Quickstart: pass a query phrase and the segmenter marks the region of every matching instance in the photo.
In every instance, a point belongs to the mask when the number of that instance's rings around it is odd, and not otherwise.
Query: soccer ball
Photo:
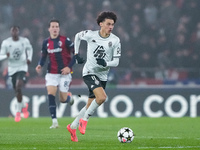
[[[134,137],[135,136],[133,132],[130,128],[126,127],[124,127],[120,129],[117,134],[118,140],[122,143],[129,143],[133,141]]]

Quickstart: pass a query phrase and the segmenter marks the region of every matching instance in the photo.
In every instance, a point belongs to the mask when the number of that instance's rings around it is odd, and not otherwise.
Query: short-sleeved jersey
[[[29,40],[28,39],[20,36],[18,41],[13,41],[12,37],[10,37],[6,39],[2,42],[1,49],[1,54],[5,55],[5,54],[9,53],[8,62],[8,72],[9,76],[13,75],[15,73],[20,71],[24,71],[26,72],[28,71],[28,67],[27,60],[28,58],[31,62],[32,58],[33,50]]]
[[[97,64],[96,58],[102,58],[107,62],[112,61],[113,59],[121,56],[121,48],[120,39],[115,35],[111,33],[109,37],[105,38],[101,37],[99,33],[99,31],[95,31],[87,30],[86,31],[82,31],[78,33],[77,34],[79,40],[83,40],[87,41],[87,60],[84,66],[83,71],[83,76],[94,74],[94,75],[98,76],[101,81],[107,81],[107,77],[110,67],[104,67],[100,65]]]
[[[69,38],[68,38],[64,36],[59,36],[55,39],[51,39],[50,37],[48,38],[43,41],[42,52],[41,50],[42,56],[39,62],[39,65],[43,66],[45,62],[47,56],[49,56],[49,58],[47,70],[48,73],[57,74],[61,74],[61,71],[63,68],[68,66],[71,60],[71,53],[72,53],[74,49],[74,45]]]

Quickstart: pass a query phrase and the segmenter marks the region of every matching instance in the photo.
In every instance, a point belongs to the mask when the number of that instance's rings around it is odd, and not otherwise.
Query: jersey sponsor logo
[[[55,49],[47,49],[48,53],[52,53],[61,52],[62,50],[62,48],[57,48]]]
[[[94,57],[100,58],[104,58],[106,54],[103,46],[98,45],[94,52],[92,53],[94,53]]]
[[[15,48],[17,49],[14,49],[13,54],[12,52],[13,57],[15,60],[19,60],[21,56],[22,53],[19,48]]]

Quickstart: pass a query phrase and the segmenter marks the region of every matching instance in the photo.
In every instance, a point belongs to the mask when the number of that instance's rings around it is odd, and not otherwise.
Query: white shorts
[[[68,92],[70,84],[72,80],[72,78],[71,74],[64,75],[58,74],[54,74],[48,73],[45,75],[46,85],[47,86],[58,86],[59,90],[62,92]]]

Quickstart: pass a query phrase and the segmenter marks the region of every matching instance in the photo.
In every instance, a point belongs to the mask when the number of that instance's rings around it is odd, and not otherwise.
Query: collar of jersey
[[[103,37],[100,35],[100,31],[99,29],[98,33],[101,38],[105,39],[110,37],[110,35],[107,37]]]
[[[59,39],[60,35],[57,36],[57,37],[53,39],[53,38],[50,37],[51,40],[55,40]]]

